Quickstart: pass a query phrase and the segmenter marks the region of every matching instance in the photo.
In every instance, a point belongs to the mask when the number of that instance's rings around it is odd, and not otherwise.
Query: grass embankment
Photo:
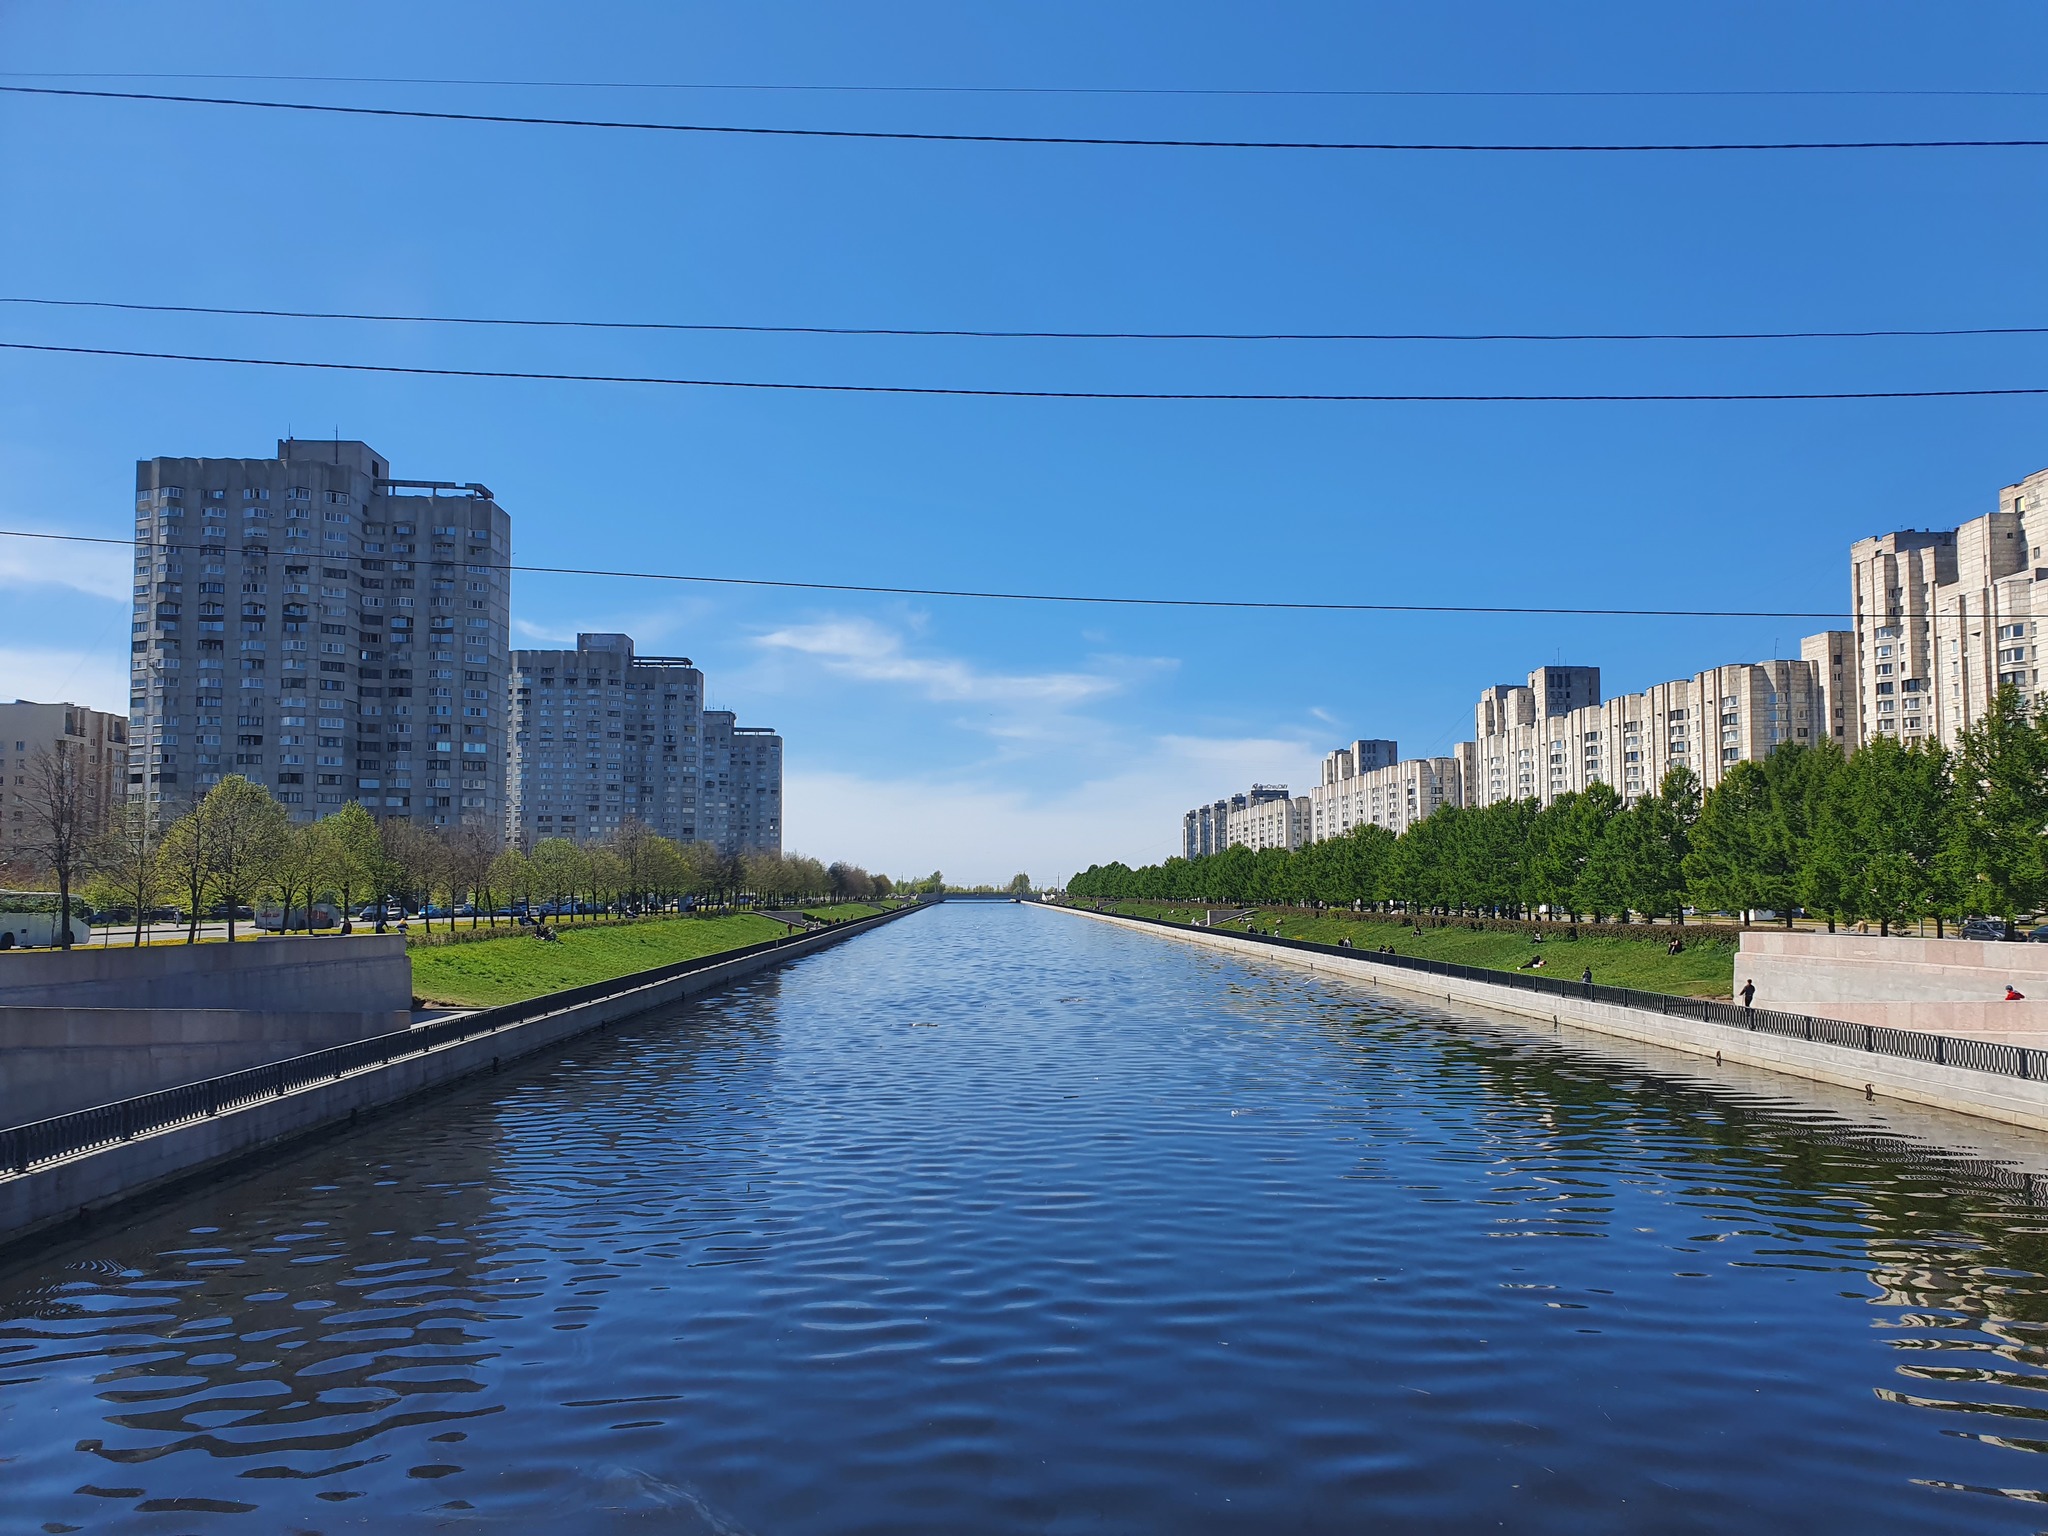
[[[879,915],[883,909],[860,903],[845,903],[804,909],[802,914],[816,921],[830,924]]]
[[[1724,940],[1692,940],[1677,926],[1669,931],[1686,945],[1678,956],[1666,952],[1669,940],[1600,936],[1592,925],[1581,925],[1578,940],[1547,934],[1540,945],[1519,933],[1427,926],[1419,936],[1407,923],[1377,915],[1330,912],[1316,914],[1288,908],[1260,909],[1248,920],[1267,933],[1277,924],[1283,936],[1333,945],[1346,936],[1360,950],[1374,950],[1389,944],[1397,954],[1506,971],[1519,970],[1531,957],[1542,956],[1541,974],[1576,980],[1589,965],[1597,983],[1676,995],[1726,998],[1732,995],[1735,946]],[[1148,903],[1116,903],[1109,910],[1185,923],[1202,918],[1204,909]]]
[[[411,952],[414,994],[432,1004],[482,1007],[520,1001],[547,993],[612,979],[664,965],[782,937],[790,931],[785,925],[750,913],[713,917],[679,916],[612,925],[561,928],[559,942],[545,943],[521,931],[497,940],[418,949]]]

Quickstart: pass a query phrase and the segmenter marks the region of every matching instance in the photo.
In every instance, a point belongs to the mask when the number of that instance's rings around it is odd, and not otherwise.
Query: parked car
[[[1965,939],[1998,941],[2007,938],[2007,928],[2003,919],[1993,918],[1969,918],[1962,925],[1960,936]]]
[[[2044,925],[2031,931],[2027,936],[2028,942],[2048,943],[2048,925]]]

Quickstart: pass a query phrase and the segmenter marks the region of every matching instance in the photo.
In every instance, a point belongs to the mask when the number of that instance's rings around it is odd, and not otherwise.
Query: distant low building
[[[19,700],[0,704],[0,863],[37,836],[33,765],[38,753],[77,752],[88,765],[87,781],[94,831],[104,826],[115,809],[125,802],[129,733],[127,718],[75,704]]]

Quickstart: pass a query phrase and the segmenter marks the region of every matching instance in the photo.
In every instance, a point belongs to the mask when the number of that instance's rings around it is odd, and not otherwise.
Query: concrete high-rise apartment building
[[[40,753],[74,752],[81,755],[87,767],[86,781],[97,828],[104,827],[112,810],[126,799],[129,721],[124,717],[69,703],[45,703],[17,700],[0,704],[0,863],[5,863],[12,852],[37,836],[34,762]]]
[[[622,634],[578,634],[576,649],[522,649],[512,654],[510,711],[513,727],[508,823],[511,838],[524,847],[549,836],[591,841],[633,818],[680,842],[709,841],[725,852],[780,851],[782,831],[782,741],[772,730],[738,727],[730,711],[705,711],[703,675],[688,658],[636,655],[633,640]]]
[[[1851,592],[1862,741],[1884,733],[1906,741],[1935,740],[1954,750],[1965,730],[1983,716],[2000,686],[2016,686],[2033,706],[2044,698],[2040,651],[2041,623],[2048,618],[2048,469],[2000,489],[1995,510],[1949,531],[1901,531],[1859,541],[1851,549]]]
[[[1907,742],[1940,738],[1933,678],[1936,589],[1956,582],[1956,533],[1910,530],[1859,540],[1851,548],[1851,615],[1855,640],[1857,704],[1865,740],[1877,733],[1892,734]]]
[[[1542,666],[1530,673],[1526,685],[1496,684],[1485,689],[1474,708],[1475,736],[1461,772],[1466,804],[1483,805],[1506,799],[1539,798],[1546,802],[1565,787],[1563,774],[1552,787],[1546,765],[1530,744],[1545,722],[1600,703],[1600,673],[1597,667]]]
[[[1998,509],[1957,529],[1956,583],[1937,590],[1934,685],[1942,742],[1954,750],[1963,732],[1986,713],[2000,687],[2013,685],[2036,710],[2048,701],[2042,673],[2040,642],[2043,622],[2048,620],[2048,470],[2041,470],[1999,491]]]
[[[1814,742],[1829,738],[1846,753],[1862,741],[1860,697],[1856,669],[1856,638],[1853,631],[1828,631],[1801,640],[1801,659],[1813,665],[1823,690],[1825,728],[1815,730]]]
[[[1392,742],[1356,743],[1332,753],[1324,760],[1322,781],[1310,791],[1312,841],[1341,836],[1362,824],[1378,825],[1398,835],[1439,808],[1463,804],[1463,764],[1454,756],[1399,761]],[[1381,747],[1375,766],[1359,769],[1361,746]]]
[[[1244,846],[1256,851],[1267,848],[1295,849],[1313,840],[1311,802],[1308,796],[1292,797],[1284,786],[1254,784],[1249,795],[1232,796],[1228,813],[1227,846]]]
[[[1781,745],[1818,742],[1827,726],[1826,693],[1818,663],[1804,659],[1728,664],[1602,702],[1593,702],[1553,715],[1537,715],[1533,702],[1544,695],[1532,689],[1490,688],[1474,710],[1479,736],[1456,748],[1464,766],[1465,805],[1480,807],[1514,799],[1533,799],[1545,806],[1567,792],[1582,792],[1595,783],[1608,784],[1626,803],[1658,790],[1665,773],[1674,765],[1689,768],[1704,790],[1714,787],[1735,762],[1760,760]]]
[[[1228,822],[1229,800],[1223,799],[1196,808],[1184,813],[1182,831],[1182,856],[1188,859],[1222,852],[1228,845]]]
[[[313,821],[356,799],[380,818],[407,818],[420,825],[504,827],[510,525],[488,488],[479,484],[395,479],[384,456],[359,440],[286,440],[273,458],[160,457],[137,462],[128,797],[175,816],[228,773],[240,773],[268,787],[298,821]]]
[[[782,738],[770,728],[739,726],[732,711],[706,711],[704,772],[711,814],[708,838],[724,852],[760,851],[780,852],[782,836]]]
[[[1184,856],[1192,857],[1221,852],[1233,845],[1292,847],[1311,839],[1307,797],[1291,797],[1286,786],[1255,784],[1250,789],[1185,812],[1182,820],[1181,849]]]

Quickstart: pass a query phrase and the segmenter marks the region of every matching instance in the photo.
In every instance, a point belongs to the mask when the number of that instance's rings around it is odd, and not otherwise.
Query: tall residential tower
[[[387,459],[360,440],[285,440],[274,458],[160,457],[137,462],[128,796],[174,816],[231,772],[269,787],[297,821],[314,821],[357,799],[377,815],[431,825],[504,826],[510,519],[483,485],[394,479]]]
[[[512,654],[510,709],[513,726],[508,832],[521,847],[552,836],[587,842],[635,818],[678,842],[707,841],[727,853],[781,850],[782,741],[772,730],[738,727],[730,711],[705,711],[703,675],[688,658],[638,656],[628,635],[579,633],[575,649],[522,649]]]

